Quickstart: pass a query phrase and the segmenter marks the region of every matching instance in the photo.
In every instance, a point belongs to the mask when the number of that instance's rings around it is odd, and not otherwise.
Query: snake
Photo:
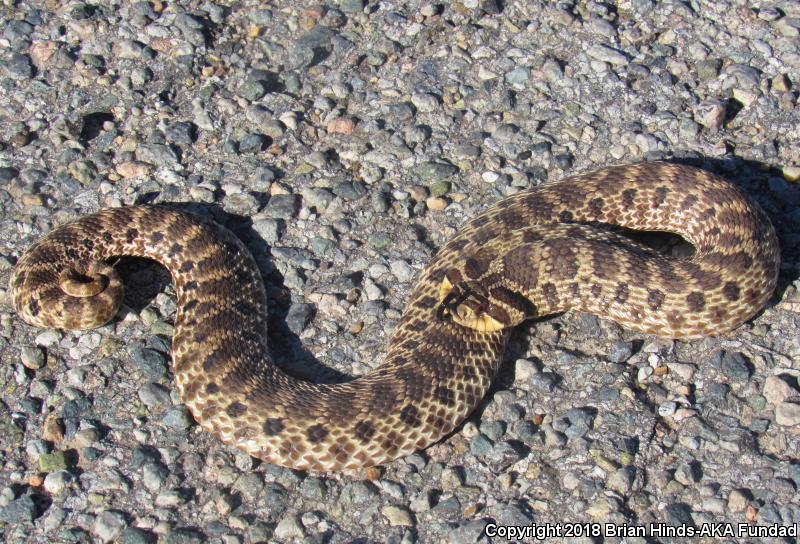
[[[372,370],[345,383],[315,383],[290,376],[271,361],[267,339],[267,297],[263,278],[249,250],[234,234],[208,219],[165,206],[137,205],[106,209],[56,227],[22,254],[10,276],[10,298],[20,319],[36,327],[85,330],[110,322],[121,306],[124,289],[113,260],[126,255],[154,260],[170,271],[177,299],[172,342],[172,370],[178,395],[200,426],[222,441],[264,461],[294,469],[323,472],[371,467],[417,452],[447,437],[471,414],[487,392],[501,364],[510,333],[521,321],[574,310],[607,318],[634,332],[686,340],[726,333],[753,318],[767,303],[776,285],[781,255],[775,231],[765,211],[738,187],[709,171],[667,162],[651,162],[610,167],[535,186],[499,200],[467,222],[432,258],[419,275],[390,339],[384,361]],[[628,236],[630,230],[674,232],[694,246],[691,256],[669,256]]]

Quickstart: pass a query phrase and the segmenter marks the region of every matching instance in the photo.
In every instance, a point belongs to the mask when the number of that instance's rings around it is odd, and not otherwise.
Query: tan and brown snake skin
[[[180,397],[203,428],[229,444],[265,461],[298,469],[326,471],[382,464],[433,444],[458,426],[481,401],[500,363],[511,326],[523,319],[573,309],[608,317],[630,329],[672,338],[692,338],[723,333],[754,317],[775,290],[780,251],[773,227],[763,211],[735,187],[706,171],[665,163],[649,163],[610,168],[544,185],[506,198],[473,219],[440,250],[421,274],[393,336],[383,365],[366,375],[341,385],[313,384],[289,377],[271,363],[266,342],[267,300],[259,271],[246,247],[227,230],[188,214],[162,207],[136,206],[105,210],[58,227],[23,254],[10,278],[11,296],[20,318],[34,326],[84,330],[111,320],[121,304],[122,290],[117,274],[106,262],[118,256],[146,257],[158,261],[172,273],[178,300],[173,342],[173,370]],[[696,247],[693,257],[671,258],[654,252],[595,222],[637,229],[678,233]],[[456,320],[485,328],[485,332],[459,325]]]

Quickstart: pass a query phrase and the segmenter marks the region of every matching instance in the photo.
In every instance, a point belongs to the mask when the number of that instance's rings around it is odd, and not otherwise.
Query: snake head
[[[459,274],[447,273],[440,284],[440,302],[437,312],[437,319],[442,320],[449,319],[458,324],[482,332],[493,332],[516,324],[514,320],[504,308],[492,300],[486,290],[480,283],[472,281],[466,281],[455,282],[451,281]]]

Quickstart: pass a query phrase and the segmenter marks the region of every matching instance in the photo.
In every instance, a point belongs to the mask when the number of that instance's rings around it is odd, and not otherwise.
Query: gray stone
[[[143,529],[134,527],[128,527],[123,530],[119,537],[120,544],[154,544],[158,541],[156,535]]]
[[[172,529],[172,530],[164,536],[162,540],[164,544],[201,544],[207,541],[207,537],[197,530],[183,527]]]
[[[539,372],[537,365],[532,361],[528,359],[517,359],[515,362],[514,373],[514,379],[517,385],[523,385],[528,383],[532,378],[535,375]]]
[[[681,503],[672,503],[667,505],[664,509],[665,520],[668,525],[677,526],[682,525],[693,526],[694,522],[692,518],[692,513],[690,508],[687,504]]]
[[[463,521],[454,527],[448,528],[449,532],[445,533],[445,540],[448,542],[480,542],[484,536],[484,532],[488,522],[482,519],[475,519],[477,520]]]
[[[742,383],[747,381],[750,377],[752,373],[752,365],[742,353],[726,351],[719,351],[712,355],[710,359],[711,364],[716,368],[733,383]]]
[[[631,0],[630,4],[637,13],[644,14],[648,13],[653,10],[656,5],[655,0]]]
[[[254,221],[252,227],[255,232],[265,241],[270,244],[274,244],[278,242],[284,233],[286,226],[284,221],[280,219],[271,219],[259,219]]]
[[[175,430],[184,430],[195,424],[185,405],[179,405],[173,407],[165,412],[164,416],[162,418],[162,422],[168,427]]]
[[[438,109],[439,101],[435,95],[428,93],[414,93],[411,98],[412,103],[419,112],[432,112]]]
[[[305,328],[314,316],[315,310],[314,305],[303,303],[298,303],[291,306],[287,314],[286,319],[287,327],[295,334],[300,334]]]
[[[75,479],[71,473],[65,470],[59,470],[46,475],[44,482],[44,489],[52,495],[57,495],[63,492]]]
[[[250,12],[246,15],[253,23],[260,26],[264,26],[268,25],[272,22],[273,18],[273,14],[271,10],[267,9],[256,9]]]
[[[2,166],[4,167],[0,167],[0,184],[6,184],[16,179],[20,172],[17,168]]]
[[[626,66],[629,62],[629,58],[627,54],[619,50],[603,44],[594,44],[587,49],[587,53],[590,57],[618,66]]]
[[[281,194],[272,196],[262,211],[263,214],[270,218],[277,219],[283,219],[288,220],[295,216],[300,206],[300,200],[298,195],[290,194]]]
[[[452,521],[460,518],[463,508],[457,496],[452,496],[439,501],[431,510],[431,515],[435,517],[435,519],[440,519]]]
[[[319,264],[311,251],[303,248],[293,247],[272,247],[271,251],[275,259],[296,266],[306,270],[316,270]]]
[[[700,480],[702,476],[700,465],[693,462],[692,463],[682,462],[677,468],[674,475],[675,480],[686,486],[692,485]]]
[[[267,85],[261,80],[247,78],[240,86],[237,91],[237,94],[246,100],[251,102],[259,99],[267,93]]]
[[[43,527],[46,532],[50,532],[55,530],[62,526],[63,523],[66,518],[67,514],[66,510],[57,506],[50,506],[41,521]]]
[[[24,41],[28,39],[33,32],[35,27],[27,21],[13,19],[8,21],[3,31],[3,37],[9,41],[12,42]]]
[[[183,147],[190,147],[194,142],[196,130],[195,123],[183,121],[178,121],[168,124],[164,132],[168,142]]]
[[[796,380],[792,376],[775,375],[767,377],[765,381],[763,389],[763,393],[766,400],[775,405],[782,403],[787,399],[799,393],[795,386]]]
[[[363,183],[359,182],[342,181],[333,188],[333,193],[338,196],[346,200],[353,201],[357,200],[366,195],[368,191],[366,187]]]
[[[775,419],[778,424],[784,426],[795,426],[800,424],[800,404],[792,402],[784,401],[776,406],[775,413]]]
[[[384,249],[389,246],[392,242],[391,238],[388,234],[380,232],[382,233],[374,233],[369,235],[367,240],[370,246],[374,249],[379,250]]]
[[[21,361],[25,367],[33,370],[37,370],[43,367],[45,363],[45,356],[44,351],[34,346],[23,346],[20,355]]]
[[[29,523],[33,521],[38,515],[38,510],[32,498],[28,494],[21,497],[10,502],[0,510],[0,522],[12,524]]]
[[[449,192],[451,187],[449,182],[444,180],[436,180],[431,182],[429,186],[430,194],[434,197],[440,197],[444,196]]]
[[[621,340],[618,340],[611,345],[607,357],[609,361],[616,363],[622,363],[628,360],[633,355],[634,349],[633,343]]]
[[[149,408],[151,408],[171,405],[170,393],[168,389],[162,385],[150,382],[152,383],[145,384],[138,392],[139,398],[143,404]]]
[[[299,521],[295,515],[289,515],[278,522],[274,533],[277,538],[288,541],[293,541],[304,537],[303,529]]]
[[[682,140],[692,141],[696,140],[700,130],[700,125],[692,120],[693,119],[685,118],[680,121],[679,128],[679,135]]]
[[[270,139],[265,135],[257,133],[252,133],[245,136],[239,143],[239,152],[244,154],[247,153],[258,153],[264,150],[268,146],[270,145]]]
[[[165,357],[158,352],[148,348],[133,348],[131,351],[131,359],[148,379],[155,381],[165,378],[167,373],[167,363]]]
[[[415,277],[415,271],[405,260],[395,260],[390,263],[389,267],[393,275],[401,282],[409,282]]]
[[[410,512],[404,508],[391,505],[387,505],[382,508],[381,511],[390,526],[413,526],[414,524],[413,519]]]
[[[567,153],[562,153],[554,156],[553,159],[557,167],[562,170],[566,170],[570,168],[573,162],[573,158],[571,154]]]
[[[607,487],[613,491],[615,491],[621,495],[626,496],[630,493],[636,473],[635,467],[629,467],[622,467],[613,472],[608,478],[606,482]]]
[[[553,428],[557,431],[562,431],[570,438],[578,438],[583,436],[590,430],[597,413],[596,409],[589,407],[571,409],[562,416],[554,419],[553,424]]]
[[[800,34],[800,17],[784,17],[777,21],[774,26],[778,33],[783,36],[789,38],[797,38]]]
[[[515,125],[507,123],[505,123],[498,126],[492,133],[492,137],[499,142],[510,142],[519,131],[519,127]]]
[[[274,529],[274,525],[259,521],[256,521],[247,527],[247,533],[249,537],[249,542],[266,542],[270,540],[273,535]]]
[[[531,422],[522,420],[517,422],[514,427],[514,431],[523,443],[530,446],[541,445],[542,440],[542,436],[538,431],[537,427]]]
[[[338,4],[342,11],[346,13],[361,13],[363,10],[366,4],[365,0],[339,0]]]
[[[531,71],[529,67],[520,67],[508,72],[505,76],[505,81],[511,85],[520,84],[524,83],[530,79]]]
[[[697,77],[705,81],[716,78],[719,74],[719,70],[722,66],[722,61],[718,59],[707,59],[699,61],[695,66],[695,70],[697,70]]]
[[[477,434],[470,442],[470,452],[477,457],[482,457],[488,453],[491,449],[493,445],[491,441],[487,437],[482,434]]]
[[[322,257],[334,249],[336,245],[335,241],[328,238],[318,237],[320,236],[316,236],[310,239],[310,246],[315,255]]]
[[[694,120],[698,123],[710,129],[715,130],[721,127],[725,117],[726,109],[726,102],[718,99],[709,99],[703,101],[694,108]]]
[[[167,145],[154,143],[143,143],[138,146],[136,150],[136,155],[137,159],[157,167],[170,166],[175,166],[179,162],[178,157],[174,150]]]
[[[313,477],[306,477],[299,487],[300,492],[305,498],[316,500],[323,500],[327,494],[327,486],[324,479]]]
[[[158,461],[146,463],[142,468],[143,472],[142,481],[146,488],[151,492],[156,492],[161,489],[170,473],[167,467]]]
[[[178,489],[173,489],[160,492],[155,499],[155,506],[163,508],[175,508],[185,503],[189,499],[188,495],[185,491]]]
[[[13,79],[22,80],[31,78],[34,74],[35,69],[28,54],[18,53],[13,53],[5,65],[6,73]]]
[[[387,116],[392,118],[397,121],[403,122],[404,121],[410,121],[414,118],[415,110],[412,104],[403,102],[405,103],[394,104],[390,104],[383,107],[381,111],[385,113]],[[382,55],[378,55],[381,59],[380,63],[383,64],[384,61]],[[369,58],[367,60],[369,63]]]
[[[559,376],[551,372],[543,372],[539,373],[536,373],[530,376],[528,383],[536,389],[549,393],[554,391],[559,381]]]
[[[92,532],[103,542],[110,542],[118,538],[122,532],[128,525],[125,515],[120,512],[110,510],[106,510],[96,517]]]
[[[137,60],[141,58],[145,48],[144,44],[131,39],[121,39],[114,44],[112,50],[114,54],[117,58],[129,60]]]
[[[522,458],[522,453],[514,446],[507,442],[503,441],[496,444],[486,456],[487,462],[495,473],[500,473],[504,471]]]
[[[459,170],[456,167],[448,163],[436,162],[421,162],[415,169],[416,175],[424,182],[431,182],[452,176]]]
[[[320,211],[324,211],[333,200],[334,200],[335,196],[329,189],[321,188],[307,188],[302,191],[301,194],[305,203],[308,207],[315,208]]]

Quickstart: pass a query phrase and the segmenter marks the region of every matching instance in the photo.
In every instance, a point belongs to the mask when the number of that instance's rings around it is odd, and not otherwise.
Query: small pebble
[[[381,509],[382,514],[385,516],[390,526],[413,526],[413,521],[410,513],[406,509],[394,506],[386,506]]]
[[[52,495],[57,495],[61,493],[71,484],[75,477],[70,472],[63,470],[59,470],[50,473],[45,477],[43,485],[45,490]]]
[[[720,129],[726,113],[726,104],[723,100],[711,99],[702,102],[695,107],[694,112],[694,120],[701,125],[710,129],[715,130]]]
[[[764,383],[763,392],[764,396],[769,403],[774,405],[778,405],[782,403],[787,399],[793,396],[800,394],[783,376],[775,375],[767,377]]]
[[[117,539],[128,524],[125,515],[120,512],[107,510],[97,515],[93,528],[93,532],[101,542],[111,542]]]
[[[786,426],[795,426],[800,424],[800,404],[793,402],[784,401],[777,405],[775,409],[775,420],[779,425]]]
[[[37,370],[43,367],[46,361],[44,351],[36,347],[30,346],[23,346],[20,357],[23,364],[26,367],[33,370]]]

